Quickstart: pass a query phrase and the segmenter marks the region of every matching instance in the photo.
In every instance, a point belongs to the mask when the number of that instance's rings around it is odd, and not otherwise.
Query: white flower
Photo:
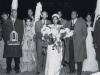
[[[73,31],[69,31],[71,30],[68,28],[64,28],[66,29],[63,29],[59,32],[62,33],[66,33],[65,37],[63,38],[67,38],[73,36]]]
[[[62,29],[61,28],[60,33],[66,33],[64,32],[69,33],[70,31],[70,29],[68,28],[64,28],[66,29]]]
[[[44,36],[46,34],[50,35],[49,34],[51,33],[51,29],[45,25],[44,25],[42,29],[41,30],[42,35]]]

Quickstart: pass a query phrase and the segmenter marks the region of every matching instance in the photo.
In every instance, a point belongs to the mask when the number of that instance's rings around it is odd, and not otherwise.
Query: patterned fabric
[[[23,56],[21,62],[21,72],[27,71],[31,71],[35,69],[36,63],[36,47],[35,40],[34,39],[35,35],[32,29],[34,28],[30,26],[26,26],[25,31],[24,29],[24,34],[22,46],[22,50]]]

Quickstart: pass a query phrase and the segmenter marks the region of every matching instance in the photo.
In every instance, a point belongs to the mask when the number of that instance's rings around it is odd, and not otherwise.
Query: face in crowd
[[[29,17],[33,16],[33,12],[32,9],[28,9],[28,16],[31,16]]]
[[[54,16],[53,19],[53,23],[56,24],[57,24],[59,20],[58,17]]]
[[[71,16],[72,19],[76,19],[78,16],[77,12],[76,11],[72,11]]]
[[[47,19],[48,15],[49,14],[45,11],[44,10],[41,14],[42,19],[45,19],[43,20]]]
[[[17,18],[17,10],[13,9],[11,11],[11,15],[13,18]]]
[[[26,19],[26,26],[31,26],[31,19]]]
[[[62,16],[62,12],[60,11],[58,13],[60,19]]]
[[[92,18],[90,14],[89,13],[86,17],[86,19],[89,23],[90,22]]]
[[[4,12],[1,16],[3,20],[7,20],[9,16],[9,14],[5,13]]]

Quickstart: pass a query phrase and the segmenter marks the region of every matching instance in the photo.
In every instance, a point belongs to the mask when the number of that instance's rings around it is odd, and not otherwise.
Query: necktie
[[[74,30],[74,24],[75,26],[74,21],[74,20],[72,20],[71,30]]]
[[[14,27],[15,21],[14,17],[12,20],[13,24]]]

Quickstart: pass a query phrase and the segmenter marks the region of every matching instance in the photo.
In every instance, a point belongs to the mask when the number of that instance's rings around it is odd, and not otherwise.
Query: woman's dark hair
[[[28,20],[32,21],[33,20],[29,17],[27,17],[26,19],[25,17],[25,22]]]
[[[58,19],[58,23],[56,24],[61,24],[58,17],[56,18]],[[52,17],[52,24],[53,22],[53,18],[55,17],[57,16],[54,16],[54,17]]]
[[[92,13],[87,13],[86,17],[86,19],[89,14],[91,17],[91,21],[93,19],[92,16],[93,18]]]
[[[89,14],[91,16],[91,20],[92,24],[89,26],[93,27],[93,22],[92,21],[93,17],[92,19],[92,13],[87,13],[86,17],[86,19]],[[88,25],[87,26],[88,28]]]

